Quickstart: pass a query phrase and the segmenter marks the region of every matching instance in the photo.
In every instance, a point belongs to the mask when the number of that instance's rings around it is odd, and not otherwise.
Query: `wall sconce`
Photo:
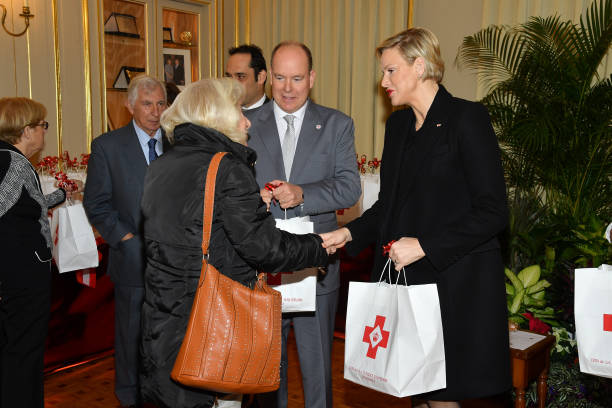
[[[30,8],[27,6],[23,6],[23,12],[19,15],[24,18],[25,22],[25,27],[23,31],[19,33],[13,33],[8,30],[5,25],[5,21],[7,12],[6,7],[0,3],[0,7],[3,9],[1,21],[2,22],[2,26],[7,33],[12,36],[17,37],[23,35],[28,30],[29,26],[29,19],[34,17],[34,15],[30,13]]]

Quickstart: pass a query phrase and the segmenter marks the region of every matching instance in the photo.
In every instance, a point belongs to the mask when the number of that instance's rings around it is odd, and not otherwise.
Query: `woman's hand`
[[[409,265],[423,258],[425,254],[417,238],[409,237],[403,237],[394,243],[393,243],[389,252],[389,256],[395,265],[395,269],[399,271],[404,267]]]
[[[343,227],[334,231],[320,234],[320,235],[323,240],[322,246],[326,249],[328,254],[334,254],[338,248],[343,247],[346,243],[351,241],[352,237],[350,232],[347,227]]]
[[[267,208],[268,212],[273,198],[273,193],[267,189],[266,188],[262,188],[261,190],[260,188],[260,194],[262,201],[266,204]]]
[[[84,188],[84,183],[80,180],[71,180],[72,184],[70,188],[63,187],[66,195],[66,199],[68,200],[72,199],[74,195],[83,192]]]

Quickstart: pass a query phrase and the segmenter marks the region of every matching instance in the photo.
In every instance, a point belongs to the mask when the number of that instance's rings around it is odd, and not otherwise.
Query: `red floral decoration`
[[[546,334],[551,330],[550,326],[539,319],[535,317],[531,314],[531,313],[527,312],[526,313],[522,313],[522,317],[523,316],[529,320],[529,330],[542,334]]]
[[[58,180],[58,187],[62,188],[67,191],[72,191],[77,190],[77,185],[75,181],[68,178],[68,176],[64,173],[60,171],[55,174],[55,175],[56,180]]]
[[[367,157],[366,155],[362,155],[360,158],[357,154],[357,162],[358,170],[361,174],[365,174],[366,170],[365,165],[367,161]]]

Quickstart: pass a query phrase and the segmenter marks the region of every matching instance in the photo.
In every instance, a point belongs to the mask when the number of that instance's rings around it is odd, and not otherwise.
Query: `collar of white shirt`
[[[289,115],[289,114],[281,109],[274,100],[273,105],[275,118],[279,135],[281,146],[283,142],[285,133],[289,124],[284,120],[284,116]],[[294,123],[294,127],[296,139],[296,144],[299,137],[300,131],[309,101],[308,99],[305,104],[296,111],[290,114],[295,116]]]
[[[145,131],[138,126],[134,120],[132,122],[144,155],[147,162],[149,165],[149,156],[148,154],[149,150],[148,143],[151,138]],[[160,157],[163,153],[163,148],[161,128],[159,128],[152,137],[157,140],[155,147],[156,152]]]
[[[264,94],[258,101],[251,105],[247,107],[242,106],[242,110],[249,110],[257,108],[263,105],[266,99],[266,95]]]

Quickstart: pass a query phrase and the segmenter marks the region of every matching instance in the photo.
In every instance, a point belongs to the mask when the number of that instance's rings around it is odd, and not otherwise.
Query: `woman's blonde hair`
[[[24,127],[35,125],[45,119],[47,112],[46,108],[40,103],[28,98],[22,97],[6,97],[0,99],[0,140],[4,141],[12,145],[19,143]]]
[[[444,73],[444,62],[441,57],[439,42],[436,36],[429,29],[416,27],[405,30],[385,40],[376,50],[378,57],[381,57],[384,51],[391,48],[397,48],[400,53],[409,64],[413,64],[416,58],[422,57],[425,62],[425,69],[422,79],[432,79],[438,83],[442,81]]]
[[[245,144],[247,139],[246,131],[238,129],[242,114],[239,105],[245,93],[243,86],[235,80],[228,78],[222,79],[204,79],[190,84],[178,95],[173,103],[161,116],[160,123],[170,141],[174,143],[174,127],[184,123],[190,123],[214,129],[224,134],[234,142]]]

